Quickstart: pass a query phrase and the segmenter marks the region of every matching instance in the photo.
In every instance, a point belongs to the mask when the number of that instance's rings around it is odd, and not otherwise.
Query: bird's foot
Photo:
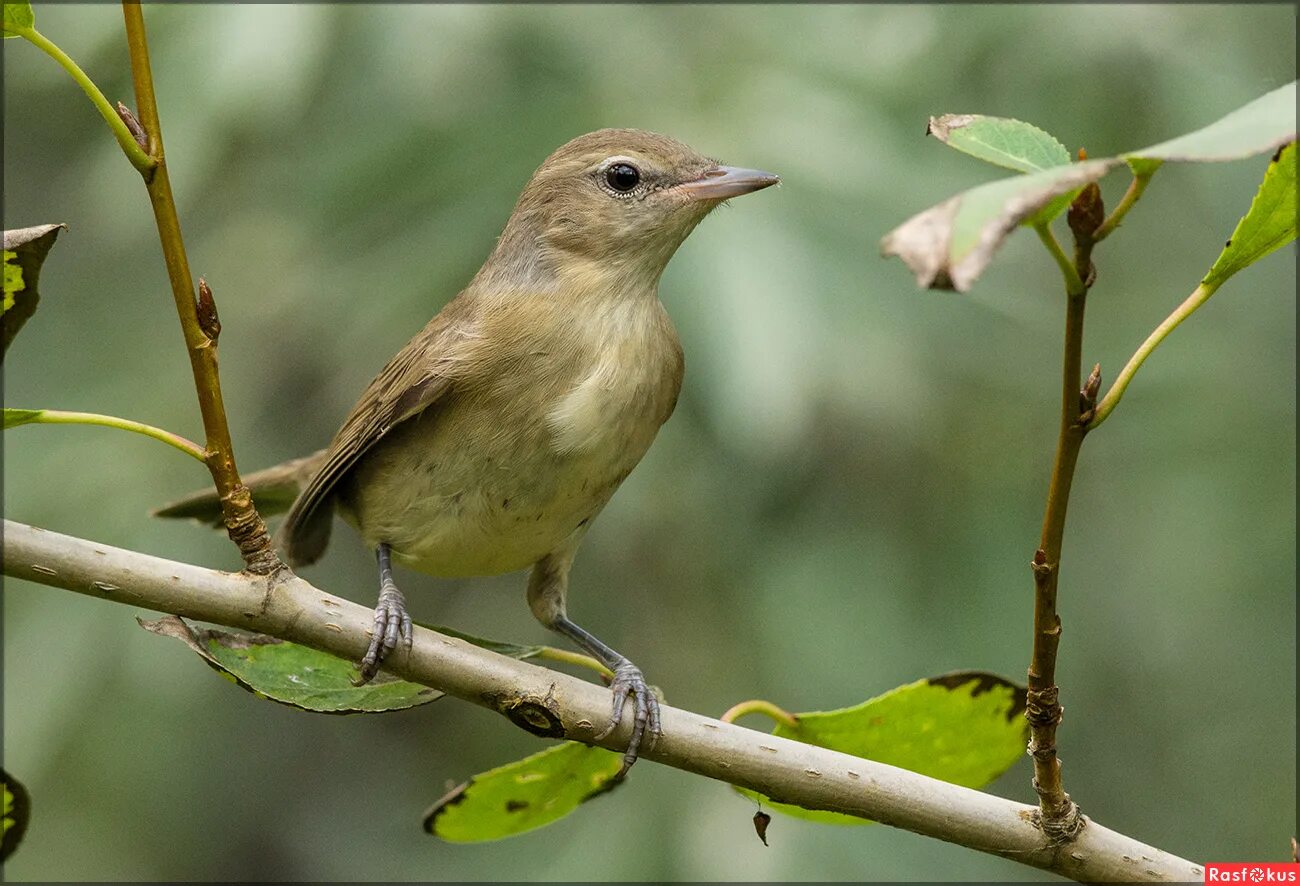
[[[351,682],[357,687],[366,684],[377,674],[383,662],[397,645],[399,639],[403,639],[409,652],[412,641],[412,624],[402,592],[392,582],[384,582],[375,610],[373,630],[369,647],[359,666],[359,676]]]
[[[615,667],[613,680],[610,685],[613,695],[613,710],[610,724],[593,738],[600,740],[612,733],[621,723],[625,701],[632,696],[634,709],[633,729],[621,768],[615,777],[616,781],[621,780],[636,761],[643,742],[648,737],[647,748],[651,747],[662,734],[659,701],[645,680],[641,670],[625,659]]]

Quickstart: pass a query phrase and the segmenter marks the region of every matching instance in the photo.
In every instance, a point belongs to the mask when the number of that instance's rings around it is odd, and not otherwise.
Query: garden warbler
[[[293,567],[318,560],[328,542],[336,509],[377,555],[380,589],[371,644],[360,665],[359,683],[371,679],[400,638],[410,644],[411,620],[392,574],[392,561],[438,577],[494,575],[531,567],[526,596],[535,617],[597,658],[612,671],[613,713],[602,738],[618,726],[630,696],[635,720],[620,778],[635,760],[643,738],[660,734],[658,703],[637,666],[568,617],[565,600],[571,563],[592,521],[642,457],[677,402],[684,366],[678,337],[657,293],[661,272],[688,234],[720,202],[779,182],[771,173],[720,165],[670,137],[633,129],[605,129],[581,136],[560,147],[531,175],[492,253],[471,281],[389,362],[365,390],[327,449],[244,478],[264,514],[293,500],[277,540]],[[215,493],[193,495],[159,510],[161,516],[220,518]]]

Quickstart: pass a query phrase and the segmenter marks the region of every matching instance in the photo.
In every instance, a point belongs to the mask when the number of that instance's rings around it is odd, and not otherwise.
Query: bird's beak
[[[693,200],[721,200],[749,193],[777,184],[779,180],[778,176],[764,171],[724,166],[716,166],[706,171],[698,178],[677,186]]]

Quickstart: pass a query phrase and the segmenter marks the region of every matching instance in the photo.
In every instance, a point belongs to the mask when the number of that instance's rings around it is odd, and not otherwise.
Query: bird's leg
[[[380,582],[380,594],[375,610],[373,630],[369,647],[359,666],[359,677],[352,682],[358,686],[368,683],[377,673],[383,661],[396,646],[399,638],[404,639],[409,651],[412,640],[412,625],[403,594],[396,586],[392,576],[391,551],[388,543],[380,543],[376,549]]]
[[[605,729],[592,737],[597,740],[605,738],[620,725],[625,701],[632,696],[634,713],[632,734],[616,779],[621,779],[636,760],[643,740],[648,738],[647,747],[652,747],[655,741],[662,733],[658,700],[646,682],[641,671],[625,657],[564,616],[560,616],[552,628],[569,638],[612,670],[614,675],[611,685],[613,700],[611,721]]]
[[[613,703],[611,721],[605,729],[592,737],[597,740],[604,738],[621,724],[625,702],[631,697],[633,702],[633,720],[631,737],[616,779],[621,779],[635,762],[644,740],[648,738],[648,747],[662,734],[658,700],[646,682],[641,671],[625,657],[568,618],[565,606],[565,596],[569,571],[579,536],[563,548],[535,564],[528,586],[528,601],[535,616],[547,627],[565,636],[599,660],[615,674],[612,681]]]

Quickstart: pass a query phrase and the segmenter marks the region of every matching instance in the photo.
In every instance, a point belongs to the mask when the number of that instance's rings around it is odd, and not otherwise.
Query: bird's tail
[[[243,482],[249,489],[260,514],[265,517],[288,511],[299,494],[315,474],[323,462],[327,450],[323,449],[315,453],[243,476]],[[222,528],[223,522],[220,500],[215,488],[206,488],[189,494],[153,510],[150,514],[155,517],[189,519],[216,528]]]

